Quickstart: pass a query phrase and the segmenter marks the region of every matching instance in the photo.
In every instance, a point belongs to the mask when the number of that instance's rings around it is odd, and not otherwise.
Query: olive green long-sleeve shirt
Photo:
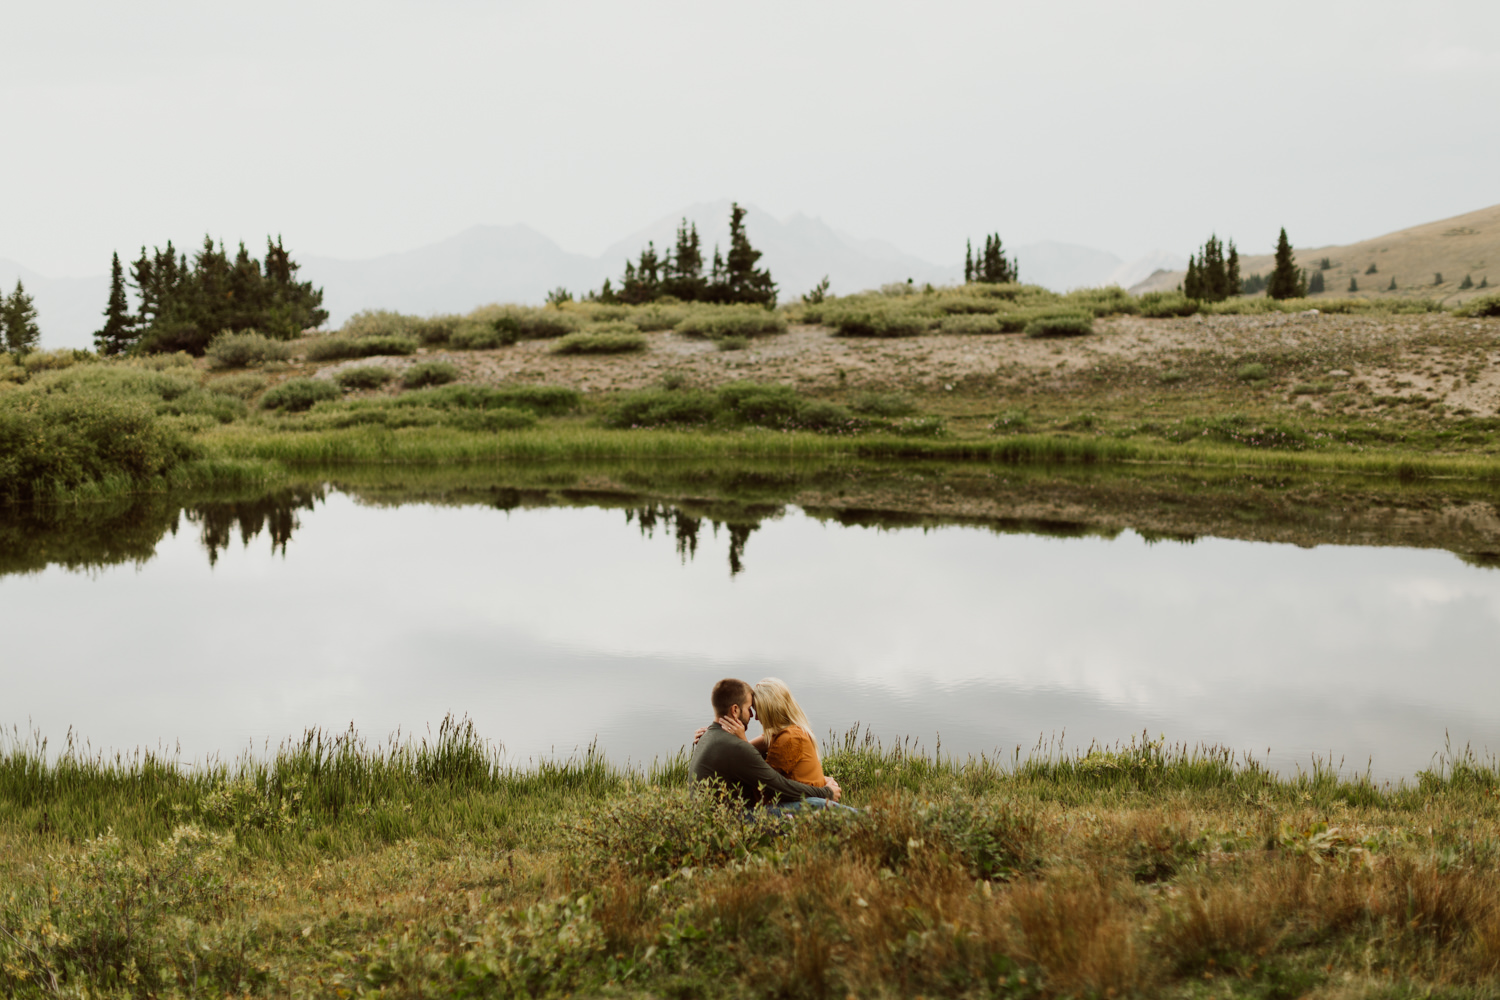
[[[832,798],[832,788],[811,786],[790,779],[774,770],[746,740],[726,732],[717,722],[710,725],[694,749],[689,762],[691,779],[696,782],[719,777],[747,808],[763,803],[762,786],[766,791],[765,800],[776,803],[812,798]]]

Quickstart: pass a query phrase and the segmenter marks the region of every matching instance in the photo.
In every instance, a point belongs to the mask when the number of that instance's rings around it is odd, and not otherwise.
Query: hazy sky
[[[232,242],[281,231],[294,252],[356,258],[419,246],[480,223],[527,223],[573,250],[591,254],[660,216],[696,201],[733,197],[781,215],[801,210],[857,236],[878,236],[941,264],[960,259],[964,237],[997,229],[1010,246],[1049,238],[1099,247],[1128,257],[1158,247],[1187,253],[1215,229],[1250,252],[1268,250],[1282,224],[1300,246],[1343,242],[1499,203],[1500,130],[1492,125],[1500,78],[1500,5],[1491,0],[1215,3],[1182,0],[1009,2],[556,2],[453,0],[212,4],[143,0],[134,4],[53,2],[9,5],[0,80],[7,154],[0,158],[0,254],[52,276],[104,272],[111,250],[213,233]]]

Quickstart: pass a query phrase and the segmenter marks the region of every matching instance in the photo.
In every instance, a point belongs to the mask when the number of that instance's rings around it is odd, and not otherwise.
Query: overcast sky
[[[0,162],[0,254],[53,277],[106,271],[110,250],[212,234],[259,245],[267,232],[282,232],[294,253],[358,258],[420,246],[477,224],[526,223],[573,251],[596,254],[614,240],[689,203],[730,196],[783,216],[800,210],[857,236],[878,236],[940,264],[960,260],[965,237],[998,230],[1009,246],[1052,238],[1133,256],[1158,247],[1187,253],[1215,229],[1250,252],[1267,251],[1283,224],[1299,246],[1347,242],[1500,202],[1500,135],[1493,118],[1500,87],[1500,6],[1494,0],[1214,3],[1191,0],[1004,2],[556,2],[453,0],[213,4],[142,0],[134,4],[57,2],[8,5],[0,83],[6,143]]]

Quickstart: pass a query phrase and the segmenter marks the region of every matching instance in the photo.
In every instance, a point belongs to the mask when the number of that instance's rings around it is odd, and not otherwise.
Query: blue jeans
[[[768,806],[750,810],[747,816],[765,815],[774,817],[787,816],[807,811],[822,810],[846,811],[852,813],[858,813],[857,809],[836,802],[831,799],[810,797],[799,801]]]

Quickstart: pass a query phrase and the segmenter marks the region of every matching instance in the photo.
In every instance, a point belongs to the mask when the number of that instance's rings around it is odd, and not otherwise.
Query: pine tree
[[[39,347],[40,333],[37,321],[37,312],[32,298],[24,289],[22,281],[18,277],[14,291],[5,298],[0,306],[0,317],[3,321],[5,346],[13,353],[23,356]]]
[[[1197,259],[1194,255],[1190,255],[1186,275],[1181,289],[1186,299],[1201,300],[1204,296],[1201,272]]]
[[[1321,270],[1313,272],[1308,281],[1307,293],[1310,295],[1321,293],[1325,291],[1325,280],[1323,272]]]
[[[1479,288],[1483,289],[1489,287],[1488,282],[1487,276],[1482,278]],[[1393,281],[1394,284],[1394,278]]]
[[[1267,295],[1271,298],[1280,300],[1301,297],[1307,293],[1306,276],[1296,267],[1292,250],[1285,229],[1281,228],[1275,254],[1275,264],[1267,286]]]
[[[703,274],[703,258],[700,239],[695,223],[690,225],[684,217],[677,230],[675,249],[665,258],[661,294],[673,296],[683,301],[697,301],[703,298],[707,287],[707,282]]]
[[[1387,290],[1390,291],[1397,291],[1398,289],[1396,279],[1393,275]]]
[[[1378,274],[1378,269],[1376,263],[1371,262],[1364,273],[1368,275]]]
[[[1459,287],[1460,290],[1467,290],[1473,288],[1474,286],[1471,275],[1466,274]]]
[[[715,297],[721,302],[757,304],[773,309],[777,295],[777,288],[768,270],[755,267],[763,253],[752,247],[745,232],[743,220],[747,210],[732,202],[730,225],[730,247],[723,262]]]
[[[964,280],[965,284],[973,283],[974,278],[974,268],[972,250],[972,240],[966,240],[966,252],[964,266]]]
[[[1018,263],[1009,259],[998,234],[986,235],[983,249],[979,255],[971,259],[970,249],[971,243],[966,242],[966,282],[971,281],[981,283],[1002,284],[1019,282]]]
[[[1240,273],[1240,263],[1237,249],[1232,239],[1228,243],[1229,249],[1226,270],[1226,298],[1240,294],[1242,283]]]
[[[1351,276],[1348,291],[1352,293],[1360,291],[1355,276]]]
[[[112,255],[111,280],[108,302],[103,314],[106,321],[103,327],[93,335],[97,352],[102,355],[116,355],[124,353],[135,343],[135,321],[130,314],[122,266],[117,251]]]

